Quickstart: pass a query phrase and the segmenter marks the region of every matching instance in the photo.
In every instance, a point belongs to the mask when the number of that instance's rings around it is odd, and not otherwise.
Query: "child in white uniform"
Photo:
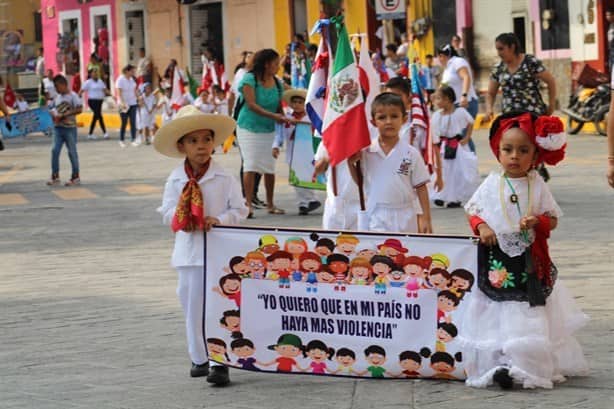
[[[366,205],[366,212],[360,212],[358,228],[362,230],[385,232],[432,233],[427,185],[430,175],[419,152],[408,143],[400,140],[399,135],[400,129],[407,116],[402,98],[395,94],[386,92],[377,96],[372,103],[373,122],[378,128],[380,135],[369,147],[350,158],[350,170],[355,181],[358,181],[355,163],[360,160],[363,174]]]
[[[193,103],[201,112],[206,113],[213,113],[215,109],[215,105],[211,103],[211,99],[209,91],[200,87],[199,92],[199,96]]]
[[[503,169],[488,176],[465,206],[474,233],[480,236],[480,257],[483,261],[478,276],[479,290],[473,294],[463,318],[459,340],[464,346],[463,353],[468,355],[466,360],[467,384],[474,387],[486,387],[494,382],[506,389],[518,384],[525,388],[552,388],[553,383],[564,381],[565,376],[584,375],[588,370],[581,348],[572,334],[586,323],[587,318],[577,306],[561,281],[556,279],[557,271],[550,260],[547,242],[551,230],[555,228],[562,213],[544,181],[533,168],[542,162],[552,166],[563,159],[566,139],[561,120],[555,117],[536,117],[526,113],[521,115],[505,114],[495,120],[490,133],[490,146]]]
[[[150,139],[154,132],[155,128],[155,114],[154,112],[156,107],[157,101],[156,95],[152,91],[152,87],[150,83],[143,83],[142,88],[143,92],[141,97],[138,120],[137,122],[139,131],[144,137],[146,144],[151,144]]]
[[[171,91],[170,87],[163,90],[163,96],[159,98],[159,100],[156,109],[161,111],[162,125],[164,125],[172,120],[174,116],[174,110],[172,109],[172,105],[170,101]]]
[[[468,144],[471,138],[474,120],[464,108],[454,106],[455,95],[453,88],[443,85],[434,94],[434,102],[440,109],[433,114],[431,122],[431,139],[435,142],[440,143],[440,154],[442,165],[443,189],[431,192],[431,197],[437,206],[459,207],[470,198],[479,184],[479,177],[477,157],[469,148]]]
[[[302,89],[289,89],[284,92],[283,97],[284,100],[290,107],[292,111],[286,114],[287,117],[299,122],[311,123],[305,111],[305,106],[306,90]],[[292,161],[292,157],[294,146],[294,138],[296,126],[288,122],[287,124],[278,126],[274,141],[272,148],[272,155],[278,159],[280,149],[283,145],[284,141],[286,142],[286,160],[289,166]],[[295,190],[299,209],[299,215],[306,215],[317,208],[321,207],[321,203],[318,199],[313,189],[309,189],[295,186]]]
[[[359,197],[357,185],[353,181],[349,170],[347,161],[344,161],[335,166],[336,188],[336,196],[333,184],[333,171],[329,164],[329,156],[323,142],[319,144],[314,158],[316,162],[314,176],[326,172],[327,185],[326,192],[327,194],[324,207],[322,223],[322,228],[332,230],[356,230],[358,227],[358,214],[360,210]]]
[[[165,156],[185,158],[184,163],[171,172],[165,186],[162,206],[157,211],[162,214],[164,223],[171,225],[171,229],[176,233],[172,264],[178,270],[178,285],[177,290],[185,315],[189,354],[192,361],[191,377],[207,376],[207,381],[217,385],[226,385],[229,381],[228,368],[212,361],[210,370],[204,342],[203,329],[204,283],[204,237],[203,230],[207,231],[216,224],[236,224],[247,216],[248,210],[245,205],[238,182],[211,158],[212,153],[234,129],[235,123],[230,117],[203,113],[190,104],[180,109],[173,121],[161,127],[154,141],[154,148]]]
[[[214,99],[214,112],[220,114],[225,115],[229,115],[228,98],[225,91],[218,85],[213,85]]]

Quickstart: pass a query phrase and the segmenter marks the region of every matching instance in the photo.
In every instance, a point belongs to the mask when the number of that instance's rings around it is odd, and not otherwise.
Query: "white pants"
[[[178,280],[177,293],[185,315],[186,331],[189,355],[192,362],[199,365],[205,363],[208,359],[205,346],[205,341],[203,329],[204,289],[204,272],[202,266],[194,266],[192,267],[178,267]],[[210,366],[216,366],[221,364],[211,361]]]
[[[318,201],[317,197],[314,190],[300,187],[295,187],[296,196],[297,198],[297,202],[299,207],[303,206],[308,207],[310,202]]]
[[[322,225],[323,225],[323,229],[332,230],[338,229],[345,230],[357,230],[357,219],[360,208],[358,201],[347,201],[337,197],[328,197],[325,202]]]

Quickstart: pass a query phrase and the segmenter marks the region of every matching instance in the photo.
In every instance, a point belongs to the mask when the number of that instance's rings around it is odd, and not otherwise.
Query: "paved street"
[[[231,388],[210,388],[204,381],[190,378],[182,313],[175,293],[176,275],[169,265],[173,237],[154,209],[160,204],[163,183],[177,161],[162,157],[147,146],[119,149],[115,133],[111,141],[79,141],[82,187],[49,189],[44,183],[49,176],[50,141],[42,136],[6,141],[7,148],[0,156],[0,409],[17,408],[167,409],[176,408],[458,408],[575,408],[608,409],[614,407],[614,205],[614,190],[608,187],[604,178],[606,139],[590,135],[570,136],[568,160],[552,172],[551,189],[566,214],[551,239],[551,252],[563,280],[592,319],[579,337],[592,369],[590,377],[573,379],[551,390],[503,392],[499,389],[473,390],[459,382],[346,380],[336,378],[261,374],[233,371]],[[319,227],[321,215],[297,217],[292,192],[283,178],[277,187],[277,204],[288,211],[288,216],[271,216],[260,210],[250,225]],[[435,209],[433,215],[436,232],[467,234],[469,230],[460,209]],[[481,173],[485,175],[496,165],[487,147],[487,131],[477,131]],[[229,168],[239,169],[236,149],[227,155],[216,154],[216,159]],[[66,153],[61,158],[63,181],[71,175]],[[281,160],[278,175],[288,174]]]

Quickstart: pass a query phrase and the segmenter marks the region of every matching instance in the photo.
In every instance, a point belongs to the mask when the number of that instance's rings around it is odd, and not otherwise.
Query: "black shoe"
[[[230,383],[229,372],[228,367],[224,366],[212,366],[210,369],[209,375],[207,376],[206,381],[217,386],[224,386]]]
[[[299,215],[308,215],[309,211],[309,208],[305,206],[299,206]]]
[[[193,377],[201,377],[208,376],[209,374],[209,364],[210,363],[206,362],[200,365],[193,363],[192,364],[190,371],[190,376]]]
[[[461,206],[461,202],[451,202],[447,204],[447,208],[460,208]]]
[[[444,201],[442,200],[436,199],[438,200],[434,200],[434,204],[439,207],[443,207],[444,205]]]
[[[498,384],[501,388],[505,390],[509,390],[513,388],[513,378],[509,374],[508,368],[503,367],[496,370],[493,376],[493,381]]]
[[[266,207],[266,203],[261,200],[257,197],[254,197],[252,200],[252,204],[255,208],[260,209],[264,208]]]
[[[4,150],[4,145],[2,140],[0,137],[0,151]]]
[[[308,211],[310,212],[315,210],[321,207],[321,202],[316,200],[317,201],[313,201],[309,202],[308,207]]]

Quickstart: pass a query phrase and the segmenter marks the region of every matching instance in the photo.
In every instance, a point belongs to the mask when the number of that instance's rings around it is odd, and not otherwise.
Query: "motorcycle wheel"
[[[584,124],[584,122],[575,121],[575,120],[568,116],[567,121],[567,132],[570,134],[577,134],[583,128]]]
[[[594,121],[594,125],[599,135],[603,136],[607,136],[607,115],[609,111],[609,106],[602,106],[598,111],[595,116],[596,120]]]

